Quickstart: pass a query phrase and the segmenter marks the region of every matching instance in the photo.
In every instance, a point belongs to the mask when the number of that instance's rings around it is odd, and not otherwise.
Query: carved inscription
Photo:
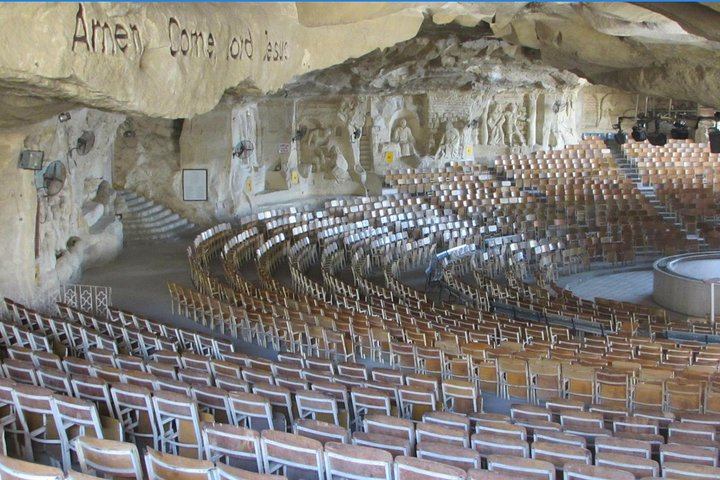
[[[79,4],[75,20],[75,27],[72,42],[72,51],[82,50],[84,45],[86,51],[111,55],[118,53],[134,55],[140,55],[143,50],[143,44],[141,34],[137,25],[131,23],[109,22],[91,18],[88,22],[83,4]]]
[[[223,59],[227,61],[243,61],[282,62],[289,60],[291,47],[289,41],[274,35],[267,29],[263,29],[261,35],[247,27],[241,27],[229,32],[229,36],[223,38],[214,32],[183,22],[179,17],[169,16],[167,23],[167,46],[169,55],[174,58],[203,59],[210,60]],[[75,18],[71,49],[75,53],[86,52],[104,55],[124,54],[130,56],[140,56],[148,45],[144,44],[140,26],[134,23],[93,18],[87,14],[84,4],[79,3]]]

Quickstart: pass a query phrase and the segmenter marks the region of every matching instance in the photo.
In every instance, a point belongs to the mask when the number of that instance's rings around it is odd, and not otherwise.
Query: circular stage
[[[720,252],[709,252],[707,253],[692,253],[665,257],[656,261],[653,266],[654,285],[653,290],[653,300],[660,305],[668,309],[691,316],[703,317],[710,314],[711,304],[711,283],[720,283]],[[720,284],[715,288],[716,316],[720,308]]]

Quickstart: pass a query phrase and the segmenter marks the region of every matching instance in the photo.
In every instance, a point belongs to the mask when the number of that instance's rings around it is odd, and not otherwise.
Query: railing
[[[75,308],[98,315],[106,316],[108,307],[112,306],[112,288],[104,286],[69,284],[67,285],[61,285],[56,301],[65,303]]]

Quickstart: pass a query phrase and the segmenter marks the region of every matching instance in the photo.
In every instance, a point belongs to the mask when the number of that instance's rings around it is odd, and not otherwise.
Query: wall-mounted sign
[[[207,169],[183,169],[182,174],[183,201],[207,201],[208,194],[207,177]]]
[[[278,153],[281,154],[289,154],[290,152],[290,144],[288,143],[280,143],[278,146]]]

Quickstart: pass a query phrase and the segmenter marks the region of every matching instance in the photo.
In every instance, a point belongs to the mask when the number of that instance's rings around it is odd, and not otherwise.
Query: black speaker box
[[[709,139],[710,149],[712,153],[720,153],[720,130],[714,128],[708,129],[708,135]]]

